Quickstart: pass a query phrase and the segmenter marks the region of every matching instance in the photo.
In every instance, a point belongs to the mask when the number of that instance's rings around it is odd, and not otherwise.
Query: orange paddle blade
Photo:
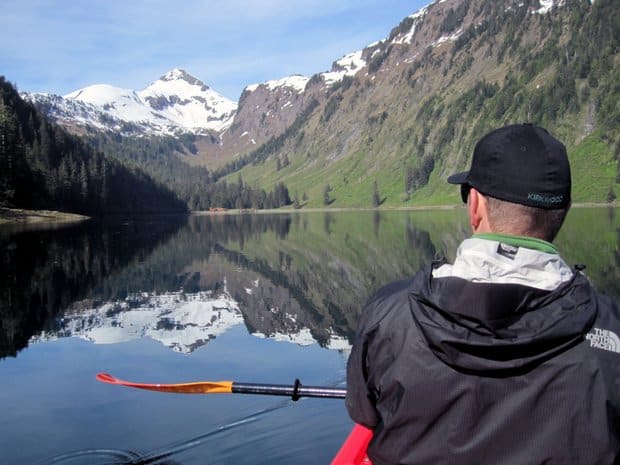
[[[107,373],[98,373],[95,378],[101,382],[135,388],[160,392],[177,393],[205,394],[216,393],[232,393],[232,381],[198,382],[171,384],[152,384],[131,382],[119,379]]]

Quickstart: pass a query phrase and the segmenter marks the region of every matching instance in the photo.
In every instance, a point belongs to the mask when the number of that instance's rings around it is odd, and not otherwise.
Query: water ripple
[[[59,455],[36,463],[36,465],[80,465],[84,464],[93,465],[118,465],[132,463],[140,458],[139,454],[129,451],[110,449],[87,449]]]

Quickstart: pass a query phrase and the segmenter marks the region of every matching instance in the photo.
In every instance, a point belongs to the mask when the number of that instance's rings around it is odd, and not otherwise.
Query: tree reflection
[[[373,210],[373,230],[375,238],[379,238],[379,230],[381,222],[381,214],[379,211],[375,210],[374,212]]]

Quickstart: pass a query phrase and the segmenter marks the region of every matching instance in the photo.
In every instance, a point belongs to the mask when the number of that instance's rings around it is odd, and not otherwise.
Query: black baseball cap
[[[470,170],[452,175],[447,179],[450,184],[460,184],[464,187],[472,187],[486,195],[510,202],[547,209],[557,209],[567,207],[571,201],[571,180],[570,167],[565,146],[542,128],[529,124],[513,124],[494,130],[482,137],[475,146]]]

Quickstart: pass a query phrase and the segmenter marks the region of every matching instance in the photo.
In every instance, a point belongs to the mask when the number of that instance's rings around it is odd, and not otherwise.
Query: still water
[[[0,226],[0,412],[0,463],[5,464],[225,464],[316,465],[329,463],[351,426],[342,400],[290,399],[265,396],[220,394],[188,395],[154,393],[101,384],[94,379],[97,372],[107,372],[124,379],[143,382],[183,382],[207,380],[292,384],[297,377],[306,385],[344,386],[347,355],[363,305],[371,292],[387,282],[408,276],[441,254],[452,260],[459,242],[470,234],[465,212],[461,209],[437,211],[306,213],[293,214],[126,218],[61,227],[30,227]],[[569,263],[585,264],[587,273],[600,290],[620,298],[620,211],[602,208],[573,209],[556,243]]]

